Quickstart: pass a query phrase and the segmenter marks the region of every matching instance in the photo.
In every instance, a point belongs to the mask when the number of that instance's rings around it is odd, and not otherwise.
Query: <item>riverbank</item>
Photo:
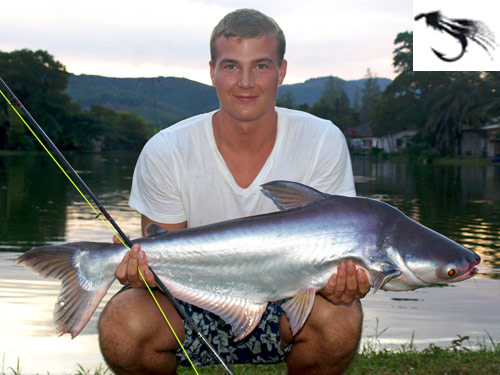
[[[434,163],[442,165],[459,166],[485,166],[496,165],[500,166],[500,162],[493,162],[492,160],[488,159],[463,158],[462,158],[438,158],[434,160]]]
[[[398,351],[364,349],[344,375],[446,375],[450,374],[459,375],[489,375],[500,374],[500,343],[494,344],[490,347],[482,347],[478,350],[471,350],[463,343],[468,339],[464,337],[455,341],[453,346],[445,348],[432,345],[422,350],[417,350],[411,347],[403,347]],[[286,364],[278,364],[276,365],[235,365],[230,367],[236,375],[286,375]],[[113,375],[109,369],[102,367],[95,369],[85,369],[77,365],[77,369],[72,375]],[[225,373],[220,366],[209,366],[196,369],[202,375],[221,375]],[[0,375],[27,375],[22,370],[22,363],[15,368],[1,368]],[[178,375],[190,375],[195,373],[191,367],[185,367],[178,370]],[[39,374],[51,374],[42,370]]]
[[[367,154],[351,153],[351,158],[354,159],[369,160],[373,162],[377,162],[390,161],[402,163],[413,163],[432,164],[454,166],[493,166],[495,165],[500,166],[500,159],[495,158],[494,161],[490,158],[482,158],[475,156],[473,156],[440,157],[436,152],[428,151],[416,154],[412,154],[404,151],[402,152],[388,154],[384,153]]]
[[[453,347],[443,348],[432,345],[425,349],[419,350],[409,347],[404,347],[399,351],[364,349],[344,375],[447,375],[451,374],[458,375],[489,375],[500,374],[500,344],[496,344],[490,348],[482,347],[478,350],[471,350],[462,344],[467,340],[467,336],[455,341]],[[276,365],[243,365],[231,366],[234,373],[240,375],[286,375],[286,364]],[[204,375],[224,374],[219,365],[200,369],[200,373]],[[187,375],[195,372],[190,368],[183,368],[178,371],[179,375]]]

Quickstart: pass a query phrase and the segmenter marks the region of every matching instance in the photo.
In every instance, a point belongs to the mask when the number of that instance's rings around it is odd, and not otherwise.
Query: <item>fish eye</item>
[[[449,268],[447,272],[447,275],[450,277],[452,277],[456,275],[456,271],[455,268]]]

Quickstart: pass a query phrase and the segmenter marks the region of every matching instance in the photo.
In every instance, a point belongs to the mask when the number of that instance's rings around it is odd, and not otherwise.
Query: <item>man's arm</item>
[[[145,236],[146,234],[146,227],[150,224],[156,224],[161,227],[167,230],[168,231],[183,229],[187,228],[187,223],[186,221],[179,223],[170,224],[160,223],[150,219],[144,215],[141,215],[141,223],[142,235]]]
[[[149,270],[147,264],[146,253],[142,250],[138,244],[134,244],[131,249],[126,255],[118,267],[115,273],[116,278],[124,285],[129,285],[132,287],[141,287],[145,285],[138,271],[139,267],[150,288],[151,287],[156,287],[157,285],[152,274]],[[187,222],[176,223],[172,224],[159,223],[150,219],[142,214],[141,221],[142,235],[145,235],[146,226],[152,223],[156,224],[169,231],[183,229],[187,227]]]

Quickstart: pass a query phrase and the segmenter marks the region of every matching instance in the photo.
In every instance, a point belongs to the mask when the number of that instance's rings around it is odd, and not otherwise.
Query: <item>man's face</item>
[[[226,38],[222,36],[217,39],[215,43],[217,54],[215,65],[210,61],[210,70],[212,82],[216,88],[222,112],[239,121],[252,121],[260,119],[267,114],[274,113],[274,109],[278,85],[282,83],[286,73],[286,60],[279,66],[277,51],[277,41],[264,35],[262,37],[241,39],[237,37]]]

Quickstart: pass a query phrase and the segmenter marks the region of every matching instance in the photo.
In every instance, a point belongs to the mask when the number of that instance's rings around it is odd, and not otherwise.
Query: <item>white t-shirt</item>
[[[303,183],[325,193],[352,196],[355,192],[350,156],[344,136],[338,128],[330,122],[303,112],[276,107],[278,118],[276,142],[272,151],[260,172],[250,186],[242,188],[236,183],[217,147],[212,129],[212,118],[216,111],[189,118],[163,130],[150,139],[139,156],[134,174],[129,205],[140,213],[157,222],[171,224],[187,221],[187,226],[192,227],[245,216],[278,211],[273,202],[261,192],[260,185],[275,180],[286,180]]]

